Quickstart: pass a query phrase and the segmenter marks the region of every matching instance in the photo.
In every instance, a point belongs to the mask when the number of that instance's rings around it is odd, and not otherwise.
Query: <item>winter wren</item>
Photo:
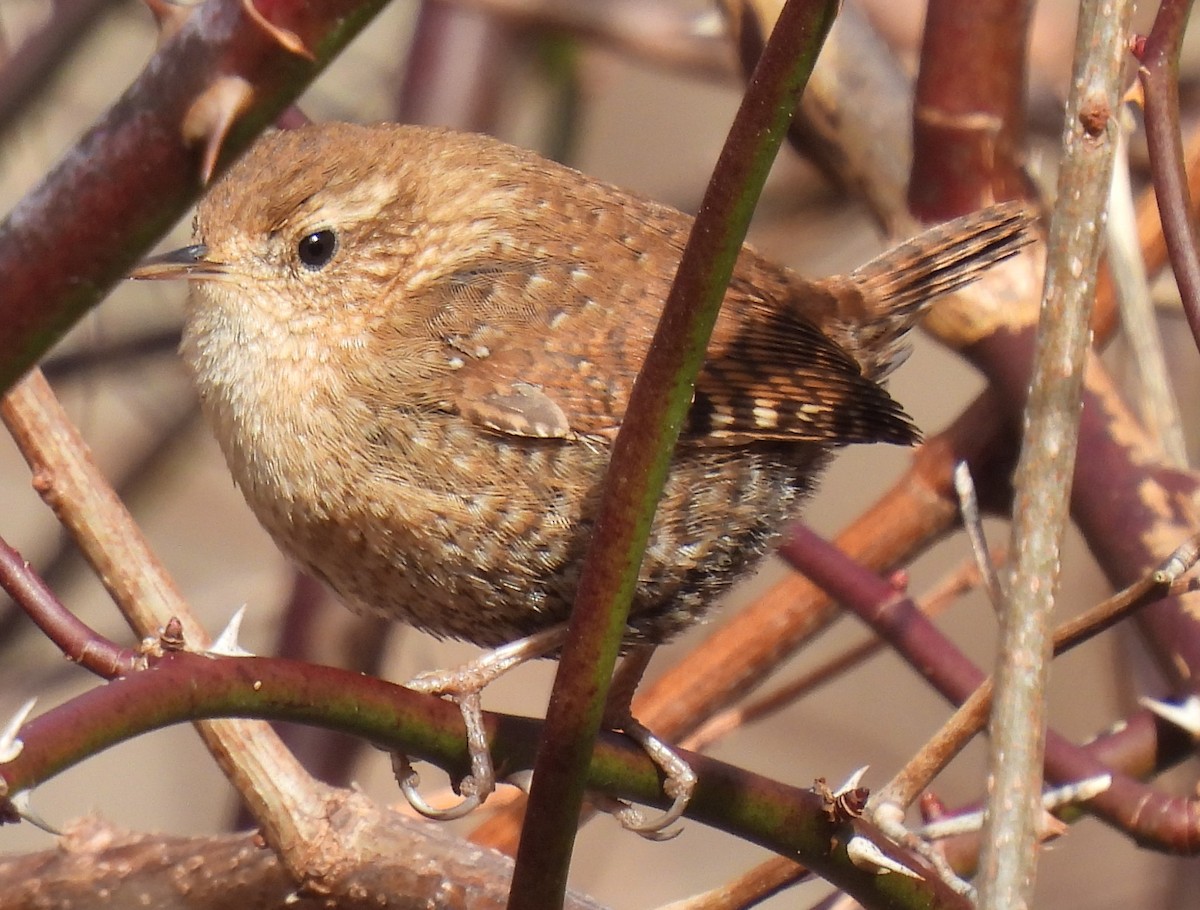
[[[187,277],[192,283],[181,348],[235,480],[262,524],[287,554],[330,585],[350,607],[486,646],[500,645],[567,620],[612,444],[690,229],[691,218],[491,138],[409,126],[325,124],[266,136],[206,195],[195,218],[195,246],[151,260],[136,277]],[[901,338],[931,297],[959,287],[1025,243],[1029,216],[1020,206],[999,206],[934,229],[846,276],[811,282],[742,250],[655,521],[631,615],[628,643],[658,643],[687,626],[766,549],[837,447],[851,443],[912,443],[918,433],[880,383],[897,359]]]

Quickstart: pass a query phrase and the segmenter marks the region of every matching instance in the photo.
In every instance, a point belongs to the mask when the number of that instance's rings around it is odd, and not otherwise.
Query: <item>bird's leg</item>
[[[408,682],[406,687],[422,693],[439,695],[457,704],[462,714],[466,728],[472,772],[459,783],[459,790],[464,798],[459,804],[445,809],[438,809],[428,804],[417,791],[418,778],[406,755],[393,753],[393,768],[404,795],[414,809],[424,816],[438,820],[459,819],[481,805],[495,788],[495,774],[484,730],[481,701],[482,690],[505,673],[525,662],[544,656],[560,647],[565,639],[567,627],[564,623],[487,652],[471,662],[456,668],[423,672]]]
[[[407,683],[406,687],[422,693],[442,695],[452,698],[473,692],[477,693],[512,669],[528,661],[542,657],[561,646],[566,639],[567,624],[560,624],[486,652],[468,663],[454,668],[429,671],[419,674]]]
[[[629,650],[615,674],[606,705],[603,723],[605,727],[621,731],[639,744],[664,775],[664,791],[673,801],[669,809],[657,817],[646,820],[641,810],[625,802],[613,799],[615,806],[605,807],[625,828],[651,840],[667,840],[677,835],[680,829],[666,830],[681,818],[694,792],[696,777],[690,766],[667,744],[633,717],[631,703],[636,690],[653,654],[655,645],[639,645]]]
[[[480,693],[490,683],[525,661],[542,657],[560,647],[567,636],[565,624],[548,629],[493,650],[458,668],[421,673],[406,685],[413,690],[444,697],[459,705],[466,726],[472,773],[460,782],[461,803],[442,810],[429,805],[416,790],[418,779],[406,755],[393,754],[393,767],[404,796],[417,812],[435,820],[459,819],[481,805],[495,788],[495,775],[484,731]],[[614,815],[622,826],[651,840],[666,840],[679,832],[665,830],[683,815],[697,783],[692,769],[672,749],[631,715],[632,698],[652,655],[654,645],[641,645],[630,650],[615,673],[602,722],[605,728],[619,730],[639,744],[665,775],[664,791],[673,801],[672,806],[658,817],[646,820],[641,810],[621,801],[593,798],[594,804]]]

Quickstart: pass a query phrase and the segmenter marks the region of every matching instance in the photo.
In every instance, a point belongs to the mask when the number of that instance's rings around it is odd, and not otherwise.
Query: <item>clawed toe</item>
[[[412,766],[408,756],[401,753],[392,753],[393,770],[398,784],[405,798],[411,807],[422,816],[437,821],[448,821],[462,818],[479,807],[482,803],[473,779],[468,777],[460,785],[460,790],[471,791],[458,804],[443,808],[434,807],[423,798],[418,789],[420,777]]]
[[[448,670],[436,670],[420,674],[407,683],[407,687],[415,691],[442,696],[458,705],[466,727],[471,773],[460,782],[459,791],[465,796],[461,803],[447,809],[435,809],[421,797],[416,788],[419,779],[405,755],[393,754],[393,765],[399,785],[406,799],[417,812],[432,819],[445,820],[460,818],[482,805],[495,788],[496,780],[483,723],[481,693],[486,686],[512,668],[531,659],[542,656],[560,645],[565,635],[565,626],[558,626],[490,651],[466,665]]]
[[[677,797],[668,810],[648,819],[642,810],[631,804],[618,800],[608,801],[607,805],[600,803],[596,804],[608,812],[627,830],[651,841],[662,842],[674,839],[683,831],[681,826],[672,827],[683,815],[689,801],[689,797]]]
[[[450,697],[460,709],[466,729],[471,771],[459,784],[458,790],[465,798],[457,805],[444,809],[432,807],[418,792],[419,778],[407,756],[400,753],[393,753],[392,757],[394,773],[403,794],[414,810],[426,817],[436,820],[450,820],[460,818],[482,805],[495,789],[496,778],[484,727],[480,693],[478,691]]]
[[[665,794],[673,800],[672,805],[657,817],[646,819],[641,811],[631,806],[618,809],[614,814],[623,827],[651,840],[667,840],[677,835],[680,829],[666,830],[682,817],[693,795],[697,781],[694,771],[673,749],[634,718],[628,717],[621,724],[623,732],[641,746],[655,764],[663,771],[665,778],[663,787]]]

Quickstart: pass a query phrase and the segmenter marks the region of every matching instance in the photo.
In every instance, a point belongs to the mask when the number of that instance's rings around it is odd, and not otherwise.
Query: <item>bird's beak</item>
[[[208,259],[208,248],[202,244],[197,244],[143,259],[130,273],[129,277],[136,280],[220,279],[228,276],[229,270],[226,264]]]

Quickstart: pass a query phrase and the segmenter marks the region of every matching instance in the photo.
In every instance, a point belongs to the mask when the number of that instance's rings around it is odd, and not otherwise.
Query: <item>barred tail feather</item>
[[[999,204],[934,227],[894,248],[856,270],[850,278],[865,292],[865,299],[880,301],[879,311],[857,316],[857,348],[863,353],[868,374],[879,379],[895,367],[904,354],[896,343],[936,297],[959,289],[978,278],[986,269],[1012,256],[1033,240],[1030,229],[1036,215],[1026,203],[1011,202]]]

